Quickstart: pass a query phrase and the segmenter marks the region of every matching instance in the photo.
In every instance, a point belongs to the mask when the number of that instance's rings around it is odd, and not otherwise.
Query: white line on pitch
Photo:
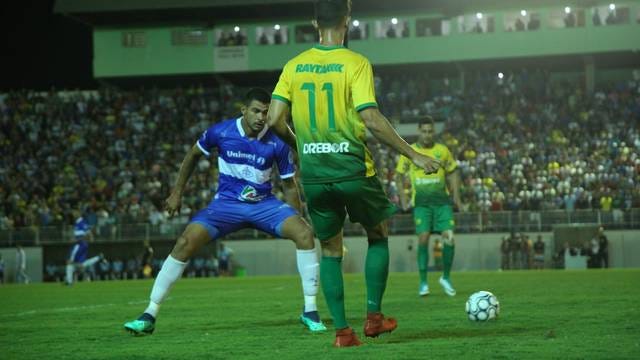
[[[132,301],[121,304],[112,303],[91,305],[68,307],[54,308],[50,309],[32,310],[26,311],[10,314],[6,314],[0,315],[0,317],[4,318],[11,317],[17,317],[40,314],[49,313],[58,313],[80,311],[95,309],[114,306],[131,305],[144,304],[148,303],[148,300],[140,300],[138,301]],[[172,299],[168,297],[165,301]]]

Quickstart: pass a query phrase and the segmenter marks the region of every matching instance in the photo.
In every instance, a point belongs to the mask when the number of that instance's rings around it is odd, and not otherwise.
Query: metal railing
[[[606,211],[594,210],[578,210],[571,212],[560,210],[546,211],[490,212],[454,213],[457,233],[508,232],[512,230],[526,232],[536,232],[551,231],[556,224],[600,224],[609,229],[640,229],[640,208],[635,209]],[[95,241],[107,243],[135,241],[176,239],[183,232],[186,222],[173,221],[157,225],[146,223],[118,224],[109,224],[94,226]],[[17,243],[28,245],[41,245],[67,243],[73,240],[73,230],[71,226],[50,226],[46,227],[26,227],[0,231],[0,246],[11,246]],[[390,234],[413,234],[415,230],[412,214],[404,213],[393,217],[390,222]],[[243,229],[226,237],[230,239],[253,239],[268,238],[269,236],[257,230],[251,229]],[[360,225],[346,221],[344,230],[345,236],[364,236],[365,232]]]

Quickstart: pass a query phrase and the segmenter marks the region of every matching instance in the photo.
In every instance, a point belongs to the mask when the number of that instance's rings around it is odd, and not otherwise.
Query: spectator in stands
[[[219,267],[219,271],[221,276],[232,276],[232,262],[233,250],[221,242],[219,242],[218,251]]]
[[[409,28],[407,24],[408,23],[403,23],[403,27],[401,33],[401,37],[405,38],[409,37]]]
[[[511,269],[522,269],[521,257],[522,238],[514,232],[513,230],[509,239],[510,248],[511,262],[510,260]]]
[[[134,257],[130,257],[126,262],[126,271],[125,275],[127,279],[138,279],[138,275],[140,267],[138,263]]]
[[[58,280],[57,276],[58,268],[54,263],[47,263],[45,267],[44,281],[49,282],[57,282]]]
[[[507,270],[511,269],[510,263],[511,261],[510,255],[511,247],[509,240],[509,237],[505,236],[502,239],[502,240],[500,248],[501,256],[501,269],[503,270]]]
[[[103,280],[110,280],[111,278],[111,265],[109,261],[105,259],[98,263],[97,278]]]
[[[283,44],[283,35],[281,29],[276,29],[273,36],[274,40],[274,44],[279,45],[279,44]]]
[[[604,233],[604,229],[601,225],[598,230],[597,241],[598,239],[598,261],[595,267],[600,267],[609,268],[609,244],[607,236]]]
[[[605,23],[608,25],[613,25],[617,23],[617,19],[616,15],[615,10],[610,10],[605,20]]]
[[[193,261],[195,276],[196,277],[204,277],[205,275],[205,259],[202,257],[196,257]]]
[[[386,32],[386,38],[396,38],[396,33],[395,29],[393,25],[389,25]]]
[[[592,253],[591,246],[591,242],[587,240],[586,240],[582,243],[582,247],[580,248],[579,255],[587,258],[587,268],[593,268],[594,266],[594,254]]]
[[[259,39],[258,43],[261,45],[267,45],[269,44],[269,40],[265,32],[263,31],[260,36]]]
[[[530,17],[527,29],[530,31],[538,30],[540,27],[540,19],[538,14],[531,14]]]
[[[152,263],[154,251],[153,248],[148,240],[145,240],[143,244],[144,250],[141,256],[141,267],[140,272],[143,278],[151,278],[153,275]]]
[[[576,17],[574,13],[574,11],[570,11],[565,15],[564,19],[564,23],[566,28],[572,28],[576,26]]]
[[[122,280],[124,277],[124,264],[122,260],[118,258],[116,258],[112,263],[112,270],[113,276],[111,277],[115,280]]]
[[[472,32],[477,33],[483,33],[484,31],[480,22],[481,21],[476,21],[475,25],[472,30]]]
[[[515,22],[514,26],[516,31],[525,31],[525,25],[521,18],[519,17],[518,17]]]
[[[521,269],[530,269],[531,267],[532,253],[532,249],[533,245],[528,235],[522,233],[520,234],[521,244]]]
[[[362,35],[360,27],[352,26],[354,27],[350,27],[349,34],[349,39],[352,40],[358,40],[362,39]]]
[[[594,12],[592,18],[592,22],[594,26],[601,26],[602,22],[601,18],[600,17],[599,9],[596,7],[595,9],[594,7]]]
[[[27,261],[26,254],[23,248],[20,244],[16,244],[16,259],[15,264],[16,268],[15,273],[15,282],[20,283],[29,284],[31,278],[26,274],[27,268]]]
[[[545,258],[545,244],[542,239],[542,235],[538,235],[537,237],[537,241],[535,242],[533,246],[534,256],[534,268],[537,269],[542,269],[544,268]]]
[[[218,265],[218,260],[215,256],[211,256],[206,260],[205,267],[205,268],[207,272],[207,276],[210,277],[217,277],[219,274]]]

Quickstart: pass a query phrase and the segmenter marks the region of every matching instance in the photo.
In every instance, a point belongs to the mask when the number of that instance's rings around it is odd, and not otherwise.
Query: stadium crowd
[[[499,78],[492,74],[469,75],[464,93],[453,87],[447,79],[436,81],[414,74],[375,77],[381,110],[396,124],[411,122],[428,113],[445,124],[438,139],[449,147],[457,158],[462,172],[464,210],[485,212],[505,210],[586,209],[618,210],[640,207],[640,80],[600,88],[591,95],[571,81],[551,81],[550,74],[539,71],[522,71]],[[73,223],[72,210],[80,207],[91,225],[147,222],[160,226],[168,221],[162,207],[184,155],[207,126],[221,119],[237,115],[243,90],[227,84],[214,89],[197,86],[169,90],[145,89],[134,91],[120,91],[108,88],[87,92],[52,91],[45,93],[18,91],[0,95],[0,230],[28,226],[68,225]],[[203,158],[192,176],[179,221],[185,221],[192,212],[206,205],[215,191],[216,170],[212,159]],[[398,191],[407,191],[393,181],[397,154],[373,141],[370,145],[381,177],[391,198],[398,202]]]

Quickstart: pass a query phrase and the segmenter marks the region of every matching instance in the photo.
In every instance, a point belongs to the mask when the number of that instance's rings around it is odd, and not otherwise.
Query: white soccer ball
[[[469,320],[474,321],[486,321],[498,318],[500,308],[499,301],[495,295],[488,291],[480,291],[471,295],[467,301],[465,307]]]

